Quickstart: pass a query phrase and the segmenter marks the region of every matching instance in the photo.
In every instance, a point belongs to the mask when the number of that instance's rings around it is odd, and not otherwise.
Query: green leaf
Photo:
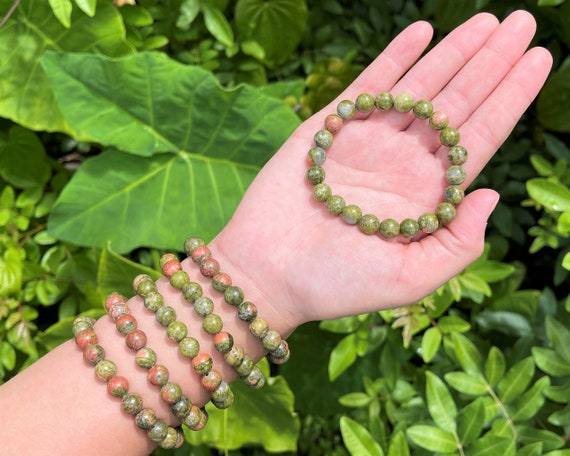
[[[539,155],[535,154],[530,154],[529,158],[532,165],[534,167],[538,174],[544,177],[548,177],[552,175],[553,171],[553,166],[551,162],[545,158]]]
[[[464,371],[470,374],[481,374],[481,369],[482,357],[480,352],[468,338],[458,333],[452,333],[451,338],[458,363],[459,363]]]
[[[523,447],[518,451],[517,450],[516,456],[541,456],[543,455],[542,448],[542,443],[540,442],[536,442],[530,444]]]
[[[479,436],[485,423],[485,408],[483,400],[479,398],[469,404],[460,411],[458,417],[458,423],[457,434],[463,446],[466,446],[475,441]]]
[[[527,357],[517,363],[508,370],[504,378],[498,383],[497,387],[499,396],[504,403],[508,403],[519,396],[527,388],[534,374],[534,363],[532,357]]]
[[[409,439],[419,446],[430,451],[441,453],[450,453],[457,450],[457,444],[454,435],[437,427],[426,425],[415,425],[408,428],[406,432]]]
[[[564,449],[562,450],[557,450],[546,453],[544,453],[544,456],[570,456],[570,449]],[[567,0],[563,0],[565,1]]]
[[[448,384],[458,391],[471,396],[478,396],[487,393],[489,390],[488,386],[483,377],[479,374],[470,374],[463,372],[450,372],[445,374],[444,378]]]
[[[517,434],[522,444],[538,442],[542,442],[543,446],[543,451],[549,451],[557,449],[564,446],[565,442],[562,437],[554,432],[543,429],[539,429],[533,426],[517,426]]]
[[[53,13],[65,28],[69,28],[71,24],[71,20],[72,6],[71,0],[48,0]]]
[[[565,427],[570,425],[570,405],[567,406],[551,414],[548,418],[548,422],[556,426]]]
[[[547,316],[545,324],[547,336],[555,351],[566,361],[570,364],[570,330],[562,323],[551,316]]]
[[[340,427],[343,441],[348,451],[351,456],[384,456],[384,453],[378,442],[376,442],[367,429],[357,422],[348,417],[344,416],[340,418]]]
[[[176,26],[184,30],[187,30],[196,18],[200,12],[200,0],[182,0],[180,8],[180,12],[177,19]]]
[[[510,334],[519,337],[523,337],[532,333],[532,328],[528,320],[520,314],[514,312],[496,311],[483,311],[475,317],[475,320],[481,329],[486,332],[495,331],[499,331],[503,333]]]
[[[532,347],[532,354],[536,364],[543,372],[556,377],[570,375],[570,364],[555,351],[544,347]]]
[[[570,132],[570,119],[564,105],[560,100],[566,100],[570,98],[570,68],[566,67],[551,74],[541,91],[537,99],[537,118],[541,124],[549,130],[560,132]]]
[[[555,402],[562,403],[570,403],[570,379],[564,383],[559,385],[555,385],[549,386],[544,389],[544,393],[546,397]]]
[[[405,435],[403,431],[398,431],[393,434],[390,443],[387,456],[410,456],[410,451]]]
[[[506,367],[506,363],[504,355],[501,350],[496,347],[491,347],[486,361],[485,362],[485,376],[489,384],[493,387],[501,380],[505,372]]]
[[[457,277],[462,287],[466,288],[468,290],[477,292],[482,294],[486,296],[492,296],[492,291],[490,287],[486,281],[479,276],[473,273],[465,272]]]
[[[456,316],[443,316],[438,321],[438,326],[442,333],[446,334],[454,332],[460,333],[467,332],[471,327],[470,323],[469,323],[460,317]]]
[[[0,297],[9,295],[20,291],[22,284],[23,264],[21,252],[17,249],[12,247],[9,247],[4,250],[3,255],[0,259]]]
[[[506,438],[488,434],[478,440],[465,451],[466,456],[494,456],[506,454],[508,449],[513,445],[513,440]]]
[[[428,410],[435,423],[444,430],[449,432],[454,433],[457,425],[456,421],[457,413],[457,407],[449,391],[441,379],[431,372],[427,370],[426,375],[426,397]]]
[[[69,340],[72,333],[72,323],[76,316],[73,316],[59,321],[48,328],[39,335],[38,339],[45,348],[51,351],[63,343]],[[97,319],[106,314],[105,308],[100,308],[87,311],[81,314]]]
[[[491,260],[487,260],[483,262],[474,264],[474,265],[468,268],[469,272],[475,274],[488,283],[492,283],[500,281],[508,277],[514,273],[516,269],[513,265]]]
[[[550,385],[550,377],[545,376],[538,379],[531,388],[507,406],[513,420],[514,421],[524,421],[533,418],[544,405],[545,399],[543,392],[544,388]]]
[[[426,330],[422,338],[422,346],[421,344],[422,351],[422,357],[425,363],[429,363],[433,358],[436,354],[441,344],[442,339],[442,335],[440,329],[432,327]]]
[[[241,0],[236,4],[235,15],[235,23],[240,42],[254,41],[263,46],[266,65],[273,67],[285,61],[297,46],[304,34],[308,13],[306,0],[273,0],[269,2],[262,0]]]
[[[330,381],[334,381],[340,374],[353,364],[357,357],[356,338],[354,334],[351,334],[346,336],[336,345],[332,351],[329,359],[328,370]]]
[[[74,0],[76,5],[87,15],[90,17],[94,16],[96,12],[97,0]]]
[[[538,0],[537,3],[538,6],[548,7],[549,5],[550,7],[557,6],[563,4],[566,0]]]
[[[319,323],[319,328],[326,331],[339,334],[345,334],[353,332],[360,326],[360,321],[357,316],[350,316],[329,320],[324,320]]]
[[[233,32],[231,27],[224,15],[219,9],[209,6],[206,2],[202,2],[202,12],[204,16],[204,22],[207,29],[216,39],[220,43],[227,47],[233,46],[234,42]]]
[[[570,190],[565,186],[557,182],[543,178],[534,178],[526,181],[526,187],[529,194],[535,201],[549,210],[553,211],[562,212],[570,210]]]
[[[16,364],[16,352],[11,344],[6,341],[2,341],[0,344],[0,362],[8,371],[13,370]]]
[[[101,2],[95,16],[90,18],[77,9],[72,14],[70,28],[66,29],[51,12],[49,3],[44,0],[22,0],[17,9],[0,31],[0,78],[2,82],[0,96],[0,116],[14,121],[25,127],[35,130],[58,131],[70,131],[55,102],[43,68],[39,63],[40,57],[48,50],[63,52],[92,52],[112,56],[118,56],[133,52],[125,37],[125,31],[120,14],[110,2]],[[1,10],[6,11],[13,2],[5,0],[0,0]]]
[[[359,408],[368,406],[373,399],[372,397],[365,393],[359,392],[354,392],[341,396],[339,399],[340,404],[346,407],[354,407]]]

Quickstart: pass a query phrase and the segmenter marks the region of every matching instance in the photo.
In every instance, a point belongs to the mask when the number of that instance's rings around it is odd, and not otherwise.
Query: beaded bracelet
[[[224,356],[225,361],[249,387],[256,389],[262,388],[266,381],[265,376],[250,356],[246,354],[242,347],[234,343],[233,337],[230,333],[222,331],[223,325],[221,317],[214,313],[214,304],[211,299],[203,295],[202,287],[197,282],[191,282],[188,274],[183,270],[180,262],[174,254],[170,253],[162,255],[160,262],[161,268],[164,274],[169,280],[171,286],[180,291],[187,302],[193,305],[194,311],[203,319],[202,327],[205,332],[214,336],[214,348]]]
[[[138,428],[145,431],[148,438],[157,443],[159,447],[167,449],[179,448],[184,442],[184,435],[181,428],[169,426],[164,420],[158,418],[152,409],[144,407],[141,395],[129,392],[129,383],[125,377],[117,375],[117,369],[115,363],[105,358],[105,351],[99,343],[93,328],[95,320],[85,316],[79,316],[73,321],[72,330],[76,344],[83,352],[83,357],[86,362],[94,367],[96,377],[107,384],[108,394],[112,397],[122,399],[122,410],[129,415],[133,415]]]
[[[224,293],[225,302],[237,308],[238,318],[249,324],[249,332],[260,340],[263,346],[268,352],[267,358],[274,364],[282,364],[290,358],[290,351],[287,342],[283,340],[278,332],[269,328],[268,323],[262,318],[257,315],[257,308],[252,302],[244,301],[244,294],[242,289],[232,285],[232,280],[226,273],[220,272],[220,267],[218,261],[211,257],[211,251],[200,238],[188,238],[184,244],[185,253],[198,265],[202,275],[212,279],[211,283],[214,289]]]
[[[201,375],[201,384],[209,392],[212,404],[219,409],[229,408],[234,402],[234,395],[228,383],[223,380],[220,373],[213,369],[213,359],[209,354],[200,352],[199,342],[194,338],[188,336],[187,326],[182,322],[176,319],[176,312],[172,307],[164,305],[163,296],[159,293],[154,281],[147,274],[141,274],[134,279],[133,285],[136,293],[141,297],[146,308],[154,313],[158,322],[167,328],[167,337],[178,344],[178,350],[181,355],[191,360],[191,364],[194,371]]]
[[[138,366],[148,371],[147,378],[151,384],[160,388],[160,398],[169,405],[174,416],[179,419],[192,430],[201,430],[207,422],[208,418],[204,411],[193,405],[189,398],[182,394],[182,389],[177,383],[169,381],[169,371],[165,366],[157,363],[157,356],[154,350],[147,346],[147,337],[143,330],[139,330],[137,321],[131,313],[124,296],[117,293],[112,293],[106,298],[105,303],[106,310],[115,324],[117,331],[124,336],[127,347],[135,352],[135,361]]]
[[[432,104],[426,100],[414,101],[411,95],[403,93],[393,97],[389,92],[382,92],[376,98],[366,93],[360,94],[355,101],[343,100],[337,106],[337,113],[328,115],[325,120],[323,129],[319,130],[314,137],[315,146],[310,149],[307,156],[310,166],[306,174],[307,180],[314,186],[312,190],[313,196],[316,200],[325,203],[328,212],[334,215],[340,215],[348,225],[357,225],[364,234],[378,234],[387,239],[392,238],[400,234],[410,239],[420,231],[428,234],[454,219],[456,214],[456,206],[464,199],[464,191],[459,185],[464,183],[467,174],[462,166],[467,160],[467,150],[459,145],[460,135],[458,130],[448,126],[448,117],[444,114],[434,110]],[[388,111],[393,108],[402,113],[412,111],[417,119],[427,119],[430,126],[435,130],[440,131],[439,137],[442,145],[449,146],[448,159],[452,164],[444,174],[449,185],[444,192],[444,201],[438,205],[434,213],[429,212],[420,215],[418,219],[406,218],[399,223],[391,217],[380,221],[374,214],[363,214],[361,209],[354,204],[347,205],[342,196],[332,194],[331,187],[324,182],[325,172],[322,166],[327,158],[327,150],[332,146],[334,134],[342,128],[344,120],[351,119],[357,111],[368,115],[376,108],[382,111]]]

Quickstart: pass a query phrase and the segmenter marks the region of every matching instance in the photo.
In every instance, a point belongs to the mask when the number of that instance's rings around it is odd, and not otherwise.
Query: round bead
[[[181,270],[182,266],[180,262],[176,259],[172,259],[163,263],[161,267],[163,273],[166,277],[170,277],[175,273]],[[164,258],[164,256],[160,259]]]
[[[337,106],[337,112],[340,118],[343,119],[349,119],[353,117],[355,113],[356,109],[354,102],[353,102],[349,100],[342,100]]]
[[[213,391],[211,393],[211,398],[212,402],[217,408],[221,409],[225,409],[229,407],[233,404],[234,400],[234,395],[229,386],[226,382],[222,381],[220,385]]]
[[[141,296],[144,296],[151,292],[156,292],[157,288],[155,283],[149,276],[143,275],[142,279],[138,281],[135,280],[136,285],[135,292]]]
[[[445,114],[441,112],[437,111],[435,111],[429,119],[429,124],[433,129],[437,130],[441,130],[447,127],[449,122],[448,116]]]
[[[161,268],[163,268],[165,264],[171,261],[179,261],[178,257],[175,254],[171,253],[166,253],[162,255],[159,261],[159,264]]]
[[[439,225],[439,221],[436,215],[432,213],[423,213],[418,219],[418,225],[420,230],[425,233],[433,233],[438,229]]]
[[[135,361],[138,366],[145,369],[149,369],[156,365],[157,356],[154,350],[148,347],[142,347],[136,352],[135,357]]]
[[[345,199],[338,195],[332,195],[325,202],[328,212],[334,215],[338,215],[341,214],[345,206]]]
[[[257,307],[253,303],[248,301],[244,301],[243,303],[239,305],[238,310],[238,318],[242,321],[246,322],[250,322],[257,317]]]
[[[415,220],[409,218],[404,220],[400,223],[400,232],[403,236],[407,237],[411,237],[415,236],[418,232],[419,228],[418,222]]]
[[[132,393],[128,393],[124,396],[123,396],[121,405],[124,412],[131,415],[135,415],[139,413],[142,409],[142,403],[143,405],[142,398],[137,394]]]
[[[255,364],[252,358],[250,357],[246,354],[247,355],[244,355],[243,359],[239,366],[235,367],[235,370],[237,374],[241,377],[245,377],[251,373]]]
[[[214,336],[214,345],[217,351],[221,353],[227,353],[233,346],[233,338],[231,334],[226,332],[220,332]]]
[[[249,325],[249,329],[251,334],[260,339],[262,339],[267,333],[269,329],[268,324],[266,320],[260,317],[256,317]]]
[[[137,329],[131,332],[126,336],[125,340],[126,344],[130,349],[134,350],[138,350],[145,346],[147,342],[147,337],[144,331]]]
[[[169,427],[165,421],[161,420],[157,420],[154,426],[149,430],[148,429],[147,435],[149,439],[155,442],[159,442],[163,440],[167,437]]]
[[[214,306],[213,301],[209,298],[205,296],[202,296],[194,301],[194,309],[196,313],[202,317],[205,317],[213,312]]]
[[[325,178],[325,172],[323,168],[319,166],[311,166],[307,171],[306,175],[307,177],[308,182],[314,185],[318,184],[323,182]]]
[[[213,288],[218,291],[223,291],[228,287],[232,285],[232,281],[229,275],[225,273],[218,273],[212,278],[212,282],[211,283]]]
[[[130,314],[130,310],[127,304],[125,303],[117,303],[112,306],[108,312],[109,315],[113,321],[114,322],[115,322],[121,317],[125,315],[129,315]]]
[[[204,241],[202,239],[194,237],[193,237],[186,239],[184,243],[184,250],[187,255],[187,256],[191,256],[192,254],[197,248],[205,245]]]
[[[162,399],[169,404],[173,404],[179,401],[182,396],[182,391],[180,386],[176,383],[172,382],[168,382],[163,386],[161,388],[160,394]]]
[[[204,331],[209,334],[214,335],[218,333],[222,330],[223,326],[222,320],[220,316],[212,313],[204,317],[202,324]]]
[[[125,396],[128,392],[129,384],[126,378],[121,376],[115,376],[107,381],[107,393],[113,397],[121,397]]]
[[[465,170],[462,166],[458,165],[452,165],[447,169],[446,174],[446,179],[450,185],[458,185],[464,182],[466,178],[466,174]]]
[[[76,335],[75,340],[76,344],[80,349],[85,350],[89,345],[98,344],[98,337],[93,329],[85,329]]]
[[[332,192],[332,191],[329,185],[323,182],[314,186],[312,194],[313,194],[313,196],[317,201],[324,202],[331,196]]]
[[[200,410],[197,406],[192,406],[190,409],[189,413],[184,417],[183,422],[188,428],[195,430],[196,428],[200,423],[202,418],[202,414]]]
[[[355,101],[355,106],[358,111],[364,113],[369,113],[374,109],[375,105],[375,100],[373,96],[367,93],[362,94],[358,95]]]
[[[164,366],[159,364],[157,364],[150,368],[148,372],[147,377],[150,383],[156,386],[163,386],[167,384],[169,377],[169,373],[168,369]]]
[[[92,344],[87,346],[83,352],[83,357],[86,362],[91,365],[95,366],[104,359],[105,355],[105,351],[104,351],[103,347],[97,344]]]
[[[221,384],[222,380],[221,374],[215,370],[211,370],[211,371],[202,377],[201,382],[204,388],[209,391],[213,391]]]
[[[455,206],[449,203],[445,202],[438,205],[436,210],[436,214],[439,220],[443,224],[449,222],[455,218],[456,213]]]
[[[162,325],[166,327],[171,323],[176,320],[176,313],[173,307],[167,306],[161,306],[156,312],[156,318],[158,322]]]
[[[182,287],[182,294],[187,302],[193,302],[201,296],[202,296],[202,288],[199,283],[194,282],[190,282]]]
[[[201,353],[192,359],[191,363],[193,369],[201,375],[205,375],[209,373],[213,366],[213,362],[212,358],[209,354],[205,353]]]
[[[431,102],[421,99],[414,105],[413,110],[415,116],[420,119],[426,119],[430,118],[433,113],[433,106]]]
[[[333,140],[333,136],[331,132],[327,130],[319,130],[314,136],[315,145],[322,148],[326,150],[327,149],[332,146]]]
[[[240,365],[245,355],[244,350],[241,346],[237,345],[233,345],[224,355],[226,362],[231,366],[236,367]]]
[[[266,379],[260,368],[258,366],[254,366],[251,372],[246,376],[241,379],[247,384],[247,385],[253,389],[259,389],[263,387],[266,381]]]
[[[117,329],[119,333],[125,336],[132,332],[133,330],[137,329],[137,320],[133,316],[129,314],[130,315],[124,315],[118,318],[115,324]]]
[[[159,442],[158,441],[158,446],[163,449],[173,449],[178,448],[183,444],[180,442],[181,438],[181,431],[176,428],[169,426],[167,430],[167,434],[165,438]]]
[[[161,294],[157,292],[152,292],[143,297],[143,302],[144,306],[148,311],[156,312],[159,308],[163,306],[164,302],[163,298]]]
[[[450,186],[445,189],[444,196],[445,201],[454,205],[459,204],[463,200],[464,196],[464,192],[462,188],[457,186]]]
[[[192,260],[196,263],[200,263],[207,259],[211,257],[211,252],[209,248],[205,245],[201,245],[201,246],[196,247],[192,252],[190,256]]]
[[[464,164],[467,160],[468,156],[468,152],[463,146],[455,145],[449,149],[447,157],[450,162],[454,165],[460,165]]]
[[[140,412],[136,414],[135,421],[136,424],[140,429],[147,430],[151,429],[156,423],[157,419],[155,412],[151,409],[145,408],[140,411]]]
[[[210,258],[205,260],[201,263],[199,267],[201,274],[205,277],[211,278],[218,274],[220,270],[220,266],[218,261],[214,258]]]
[[[323,165],[326,160],[326,151],[323,149],[319,147],[314,147],[309,150],[307,157],[308,161],[311,166],[316,166],[321,167],[319,166]]]
[[[200,348],[199,342],[195,338],[191,337],[185,337],[179,342],[178,349],[180,353],[183,356],[187,358],[193,358],[198,355]]]
[[[95,367],[95,374],[98,379],[106,382],[116,375],[117,369],[115,363],[109,360],[101,360]]]
[[[171,323],[167,326],[167,337],[175,342],[179,342],[187,336],[188,330],[186,324],[178,320]]]
[[[243,302],[244,295],[242,289],[236,286],[228,286],[224,291],[224,298],[227,303],[233,306],[237,306]]]
[[[375,234],[379,229],[380,225],[380,221],[375,215],[371,214],[364,214],[361,218],[358,224],[361,231],[366,234]]]
[[[171,286],[178,290],[182,290],[190,281],[189,275],[183,270],[181,269],[176,271],[170,276],[170,282]]]
[[[277,331],[273,330],[268,330],[262,340],[262,345],[266,350],[271,351],[277,349],[281,343],[282,339],[280,335]]]
[[[352,225],[357,224],[360,220],[362,216],[362,211],[358,206],[354,205],[346,205],[342,212],[342,217],[345,222]]]
[[[446,127],[440,131],[440,142],[445,146],[454,146],[458,144],[460,139],[460,134],[458,130],[454,128],[450,127]]]
[[[182,396],[179,400],[171,405],[171,410],[173,415],[177,418],[182,420],[189,413],[192,406],[192,403],[188,397]]]
[[[290,350],[287,341],[282,340],[278,348],[269,352],[268,357],[271,362],[275,364],[283,364],[289,359],[290,355]]]
[[[118,293],[114,292],[114,293],[109,294],[105,300],[105,308],[108,312],[115,304],[123,303],[122,304],[126,303],[126,301],[125,297]]]
[[[376,108],[383,111],[387,111],[391,109],[394,105],[394,100],[392,95],[388,92],[381,92],[376,96],[375,100],[375,104]]]
[[[383,220],[380,224],[379,228],[379,232],[384,238],[389,239],[394,237],[398,235],[400,231],[399,223],[395,220],[391,218]]]
[[[342,128],[343,124],[343,120],[339,115],[335,114],[329,114],[325,119],[325,128],[333,134],[337,132]]]
[[[93,324],[90,320],[84,319],[76,319],[73,323],[72,328],[72,332],[75,338],[79,333],[83,331],[92,329],[93,328]]]
[[[399,93],[394,99],[394,106],[397,111],[402,113],[409,112],[414,107],[414,102],[413,98],[410,94],[404,93]]]

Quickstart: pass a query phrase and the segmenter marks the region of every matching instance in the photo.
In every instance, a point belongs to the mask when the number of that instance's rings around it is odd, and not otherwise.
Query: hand
[[[336,100],[302,124],[263,169],[248,190],[233,219],[212,243],[214,255],[225,257],[226,271],[238,277],[244,289],[261,301],[269,321],[278,321],[285,333],[301,323],[367,312],[408,304],[424,297],[474,261],[482,253],[486,222],[498,199],[496,191],[484,189],[471,192],[458,207],[456,218],[444,228],[411,243],[401,236],[388,241],[377,236],[363,234],[357,227],[345,224],[340,217],[328,214],[324,204],[314,200],[305,175],[307,168],[306,155],[327,114],[335,113],[338,102],[344,99],[354,100],[361,93],[410,93],[416,101],[423,98],[432,101],[434,109],[446,113],[452,126],[459,129],[463,146],[469,151],[466,186],[475,178],[506,138],[543,85],[551,65],[551,55],[543,48],[526,49],[535,33],[535,20],[527,12],[517,11],[500,23],[490,14],[479,14],[457,28],[415,64],[431,39],[432,29],[426,22],[416,22],[402,32],[386,49]],[[433,211],[444,195],[447,147],[440,146],[439,135],[423,120],[414,120],[413,114],[400,114],[393,110],[388,113],[374,111],[367,120],[348,120],[336,137],[323,166],[327,173],[326,182],[350,204],[357,204],[364,213],[373,213],[381,219],[392,217],[399,220]]]

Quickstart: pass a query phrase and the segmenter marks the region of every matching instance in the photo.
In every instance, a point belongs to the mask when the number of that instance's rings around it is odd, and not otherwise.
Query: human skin
[[[432,101],[436,110],[445,112],[461,134],[461,143],[469,152],[466,186],[473,180],[505,140],[544,83],[551,66],[551,56],[544,48],[527,49],[535,32],[535,21],[527,12],[517,11],[501,22],[489,14],[478,14],[456,29],[420,59],[432,37],[431,25],[420,21],[406,28],[335,101],[303,123],[264,167],[249,188],[230,222],[208,246],[223,268],[245,292],[271,326],[285,336],[305,322],[357,314],[404,305],[424,297],[466,267],[482,253],[486,222],[499,197],[494,190],[482,189],[471,192],[459,206],[456,218],[442,229],[412,241],[399,237],[388,241],[362,233],[333,216],[311,197],[311,187],[305,179],[307,153],[327,114],[334,113],[340,99],[354,100],[359,93],[404,92]],[[96,379],[72,340],[55,349],[0,388],[0,439],[3,455],[145,455],[155,447],[135,425],[131,416],[122,413],[118,401],[107,396],[104,384]],[[414,116],[392,112],[387,115],[372,114],[367,120],[349,120],[336,136],[326,162],[327,183],[349,203],[357,204],[366,212],[399,220],[432,211],[442,198],[447,148],[440,146],[437,134]],[[148,338],[148,345],[157,351],[159,362],[169,367],[172,378],[196,404],[204,404],[208,399],[187,361],[181,358],[152,313],[144,310],[139,298],[132,298],[128,304]],[[143,395],[144,403],[172,425],[176,423],[143,372],[134,365],[132,354],[106,316],[94,325],[107,356],[130,381],[130,389]],[[258,340],[254,339],[228,306],[187,259],[182,263],[194,281],[198,281],[215,301],[217,313],[224,319],[224,327],[256,360],[264,355]],[[200,340],[203,351],[213,353],[216,368],[229,380],[235,377],[212,347],[211,338],[199,331],[200,319],[164,278],[157,283],[166,300]]]

